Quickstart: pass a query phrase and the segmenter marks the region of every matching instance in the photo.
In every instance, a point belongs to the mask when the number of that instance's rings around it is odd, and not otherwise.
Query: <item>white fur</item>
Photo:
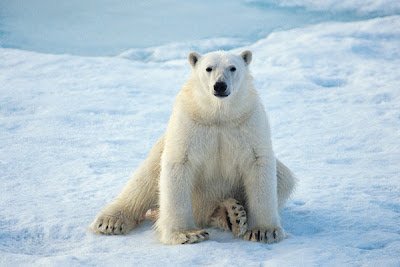
[[[176,244],[201,241],[208,238],[194,238],[201,236],[197,228],[210,226],[211,217],[214,211],[222,201],[231,198],[241,201],[247,212],[249,233],[258,230],[273,238],[272,242],[280,241],[285,235],[281,225],[278,209],[282,207],[294,188],[295,178],[288,168],[275,158],[272,148],[269,125],[266,114],[256,91],[252,85],[252,79],[248,69],[252,56],[250,51],[244,51],[239,55],[218,51],[201,56],[195,53],[189,54],[189,61],[193,70],[192,75],[177,97],[166,133],[157,143],[148,157],[135,173],[114,203],[104,209],[90,227],[97,233],[114,234],[125,233],[140,223],[148,209],[159,209],[159,217],[155,225],[162,243],[169,244]],[[214,84],[221,81],[226,83],[229,96],[222,98],[215,96]],[[205,70],[211,68],[210,72]]]

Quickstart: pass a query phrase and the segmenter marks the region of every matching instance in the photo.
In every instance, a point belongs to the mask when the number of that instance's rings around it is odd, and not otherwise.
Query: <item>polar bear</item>
[[[232,231],[234,236],[242,237],[246,240],[270,243],[281,241],[286,235],[280,221],[279,210],[285,203],[294,188],[296,179],[291,171],[275,157],[272,147],[269,123],[259,96],[253,86],[248,67],[252,59],[252,53],[247,50],[237,55],[223,51],[212,52],[202,56],[194,52],[189,54],[188,58],[193,73],[177,96],[166,132],[159,140],[113,203],[105,207],[90,226],[94,232],[105,234],[126,234],[142,221],[149,210],[156,212],[157,219],[155,227],[161,242],[165,244],[182,244],[199,242],[210,238],[205,228],[214,227]]]

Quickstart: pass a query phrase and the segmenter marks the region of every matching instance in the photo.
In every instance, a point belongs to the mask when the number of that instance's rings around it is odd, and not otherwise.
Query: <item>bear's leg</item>
[[[289,198],[295,187],[296,183],[296,179],[294,175],[290,170],[289,168],[285,166],[282,162],[277,159],[276,158],[277,180],[278,205],[280,211],[280,208],[281,210]]]
[[[278,209],[280,210],[284,205],[287,201],[291,194],[294,188],[296,183],[296,179],[294,175],[283,163],[276,159],[277,186]],[[245,240],[262,242],[263,243],[268,243],[277,242],[283,239],[287,235],[279,226],[274,229],[269,229],[257,228],[247,232],[244,237]]]
[[[272,243],[281,241],[286,235],[281,225],[279,214],[278,203],[276,159],[273,155],[262,157],[255,157],[254,163],[244,175],[244,186],[246,194],[246,210],[248,218],[248,232],[244,235],[244,239],[247,240],[256,241],[264,243]]]
[[[150,153],[148,157],[141,165],[115,200],[115,201],[103,209],[90,226],[90,228],[93,232],[101,234],[125,234],[127,233],[140,224],[148,210],[157,207],[158,203],[158,185],[160,170],[160,164],[164,143],[164,137],[161,137]]]
[[[237,237],[243,236],[247,230],[247,219],[246,212],[244,208],[236,199],[230,198],[220,203],[214,211],[210,219],[210,225],[213,227],[219,228],[224,230],[228,230],[232,231],[234,236]]]
[[[160,241],[165,244],[185,244],[201,242],[209,238],[208,234],[204,229],[198,230],[195,224],[192,203],[192,187],[195,176],[195,169],[191,163],[184,160],[181,162],[171,161],[177,156],[164,151],[160,177],[160,202],[159,217],[154,228],[158,231]]]

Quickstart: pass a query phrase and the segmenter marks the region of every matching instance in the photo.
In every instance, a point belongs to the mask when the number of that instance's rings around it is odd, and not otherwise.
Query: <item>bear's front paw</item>
[[[163,240],[162,239],[163,243],[170,244],[187,244],[196,243],[210,239],[209,238],[209,234],[204,230],[184,230],[186,231],[181,231],[173,232],[170,236],[168,240]]]
[[[133,223],[129,221],[123,219],[123,215],[122,217],[121,214],[110,215],[100,214],[90,226],[90,229],[94,232],[98,234],[116,235],[121,234],[126,234],[134,228],[139,224],[139,222]]]
[[[266,243],[273,243],[278,242],[282,240],[286,237],[285,231],[280,227],[271,227],[273,228],[265,229],[255,229],[247,231],[245,235],[244,236],[244,240],[257,242]]]

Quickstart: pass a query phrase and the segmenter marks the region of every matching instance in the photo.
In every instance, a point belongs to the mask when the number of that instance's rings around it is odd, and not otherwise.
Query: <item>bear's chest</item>
[[[195,141],[197,149],[193,151],[196,155],[197,161],[199,164],[201,175],[210,178],[208,179],[233,178],[239,178],[241,170],[247,164],[252,152],[251,145],[245,133],[242,129],[233,127],[209,127],[208,128],[200,129],[196,134]]]

